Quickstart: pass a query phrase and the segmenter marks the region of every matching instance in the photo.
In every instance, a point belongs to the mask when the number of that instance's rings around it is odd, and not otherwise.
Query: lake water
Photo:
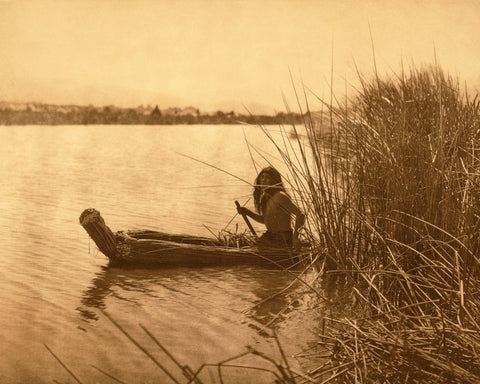
[[[102,312],[106,312],[184,382],[179,372],[139,326],[144,325],[180,362],[196,369],[203,363],[216,363],[245,351],[247,345],[277,357],[275,342],[263,328],[289,303],[289,297],[301,297],[296,302],[297,310],[276,319],[280,339],[289,356],[299,352],[314,337],[316,322],[308,310],[308,295],[297,295],[305,288],[296,286],[273,300],[254,306],[289,284],[294,279],[289,273],[245,267],[223,268],[123,269],[109,267],[107,258],[97,250],[77,219],[85,208],[98,208],[111,230],[150,229],[166,232],[208,236],[210,230],[217,234],[235,215],[234,199],[244,204],[252,194],[251,186],[225,173],[184,156],[189,156],[216,166],[250,182],[256,177],[252,156],[261,167],[268,165],[264,157],[279,167],[277,151],[259,128],[236,126],[22,126],[18,127],[0,127],[0,176],[2,180],[0,203],[1,252],[0,259],[0,383],[31,383],[74,382],[72,378],[47,349],[45,345],[84,383],[109,383],[114,381],[98,371],[97,367],[125,382],[144,383],[173,382],[122,334]],[[266,382],[262,372],[230,369],[225,371],[226,382]],[[234,231],[236,224],[242,232],[246,226],[237,216],[227,228]],[[247,356],[249,364],[265,366],[263,361]],[[278,127],[272,127],[272,134],[281,140]],[[206,375],[207,382],[215,382],[215,374]],[[249,153],[245,139],[254,146]]]

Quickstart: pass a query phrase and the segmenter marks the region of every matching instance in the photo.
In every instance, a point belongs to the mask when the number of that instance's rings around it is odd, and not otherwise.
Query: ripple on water
[[[0,382],[67,382],[71,379],[44,347],[45,343],[86,382],[104,381],[104,377],[90,367],[94,364],[129,382],[158,382],[158,370],[101,314],[104,309],[123,326],[153,348],[138,324],[144,324],[182,361],[194,366],[204,362],[216,362],[243,351],[246,344],[268,347],[270,340],[257,330],[288,301],[288,296],[280,295],[263,305],[254,307],[261,300],[276,293],[292,279],[289,275],[247,268],[147,269],[124,270],[107,267],[107,258],[98,252],[77,220],[84,208],[94,207],[99,210],[112,230],[147,228],[168,232],[210,236],[203,223],[216,233],[236,214],[232,201],[251,194],[251,187],[226,174],[176,154],[181,152],[218,166],[247,180],[252,180],[255,173],[247,147],[237,144],[245,142],[244,131],[252,144],[270,153],[276,151],[260,131],[250,127],[224,127],[174,126],[170,127],[76,126],[53,127],[36,126],[32,127],[0,127],[0,178],[8,181],[0,190],[0,229],[2,233],[2,255],[0,259],[0,303],[2,310],[0,321]],[[243,221],[234,219],[231,228],[243,226]]]

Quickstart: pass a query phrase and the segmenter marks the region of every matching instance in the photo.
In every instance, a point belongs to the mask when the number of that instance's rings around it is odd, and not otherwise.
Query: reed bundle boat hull
[[[133,265],[196,266],[235,265],[260,265],[272,267],[289,267],[298,262],[298,255],[294,255],[291,250],[274,248],[261,250],[256,247],[232,247],[223,245],[215,239],[204,237],[185,235],[172,234],[147,230],[136,230],[112,232],[106,224],[98,211],[94,209],[87,209],[80,215],[80,222],[102,253],[114,264]]]

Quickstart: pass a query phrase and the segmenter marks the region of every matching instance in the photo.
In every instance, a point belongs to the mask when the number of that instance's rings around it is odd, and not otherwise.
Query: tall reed
[[[324,250],[326,255],[323,266],[334,284],[347,283],[364,315],[356,321],[344,321],[331,332],[343,353],[333,354],[331,364],[350,363],[341,376],[346,380],[369,382],[383,372],[390,382],[403,382],[409,378],[419,381],[474,382],[480,378],[480,359],[477,354],[480,347],[479,249],[480,205],[480,105],[477,97],[472,98],[460,88],[459,82],[436,67],[419,70],[414,68],[383,80],[377,74],[371,81],[360,75],[361,86],[356,95],[339,106],[327,105],[322,113],[315,115],[306,106],[304,135],[293,125],[298,147],[290,141],[277,146],[290,171],[290,182],[308,214],[308,234],[316,249]]]

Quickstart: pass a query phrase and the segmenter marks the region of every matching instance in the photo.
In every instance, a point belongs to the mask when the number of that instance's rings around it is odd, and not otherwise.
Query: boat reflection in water
[[[209,317],[216,316],[218,321],[229,319],[236,321],[265,324],[272,320],[272,316],[284,310],[289,304],[292,291],[283,289],[290,285],[295,278],[291,273],[279,270],[263,270],[247,266],[200,268],[119,268],[105,265],[97,274],[89,287],[82,295],[82,305],[77,309],[86,321],[99,320],[99,309],[108,311],[119,306],[137,306],[143,310],[149,309],[151,317],[162,316],[172,316],[171,322],[175,324],[176,316],[187,316],[193,312],[201,313]]]

